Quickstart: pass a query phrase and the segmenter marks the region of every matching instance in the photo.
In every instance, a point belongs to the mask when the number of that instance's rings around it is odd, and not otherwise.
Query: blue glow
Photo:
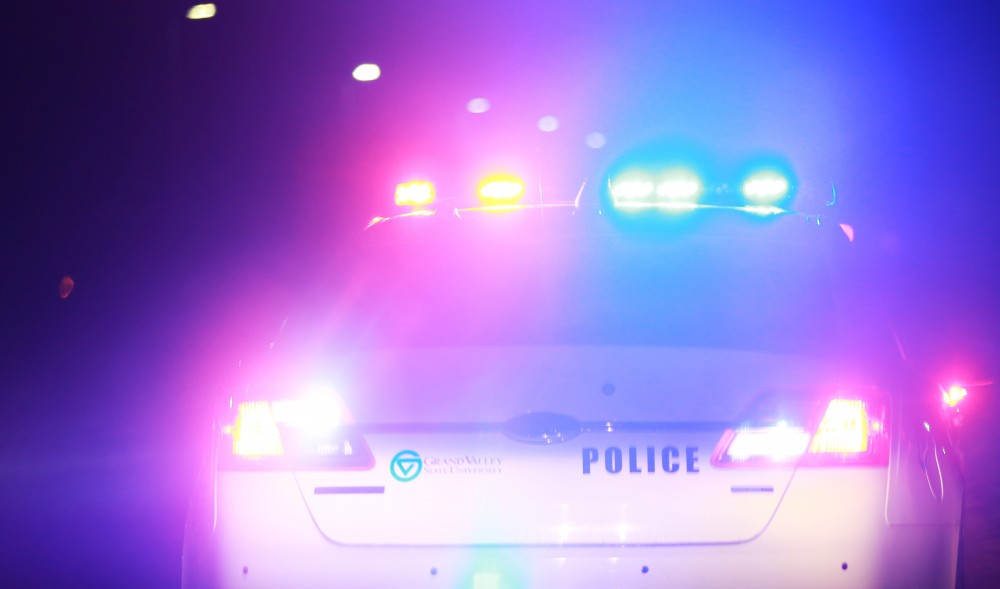
[[[657,186],[656,193],[660,200],[690,202],[697,200],[702,191],[702,184],[693,172],[683,169],[676,169],[661,174]]]
[[[752,175],[743,182],[742,193],[747,200],[755,204],[769,204],[779,201],[788,195],[790,187],[788,180],[782,174],[772,171],[762,171]]]
[[[616,205],[625,204],[638,201],[648,201],[654,192],[655,186],[651,176],[639,172],[626,175],[611,181],[611,193]]]
[[[694,172],[685,168],[672,168],[661,171],[639,169],[628,171],[610,181],[610,191],[616,208],[656,208],[672,210],[691,210],[703,192],[702,182]]]
[[[768,217],[788,213],[788,210],[780,207],[769,205],[746,205],[748,206],[739,207],[740,210],[762,217]]]
[[[713,172],[711,164],[718,156],[688,141],[666,138],[639,145],[620,156],[607,172],[610,179],[607,194],[614,209],[659,209],[669,211],[679,211],[690,210],[708,191],[708,187],[717,185],[716,178],[720,174]]]
[[[739,194],[748,206],[778,206],[787,208],[791,200],[795,196],[798,185],[793,167],[788,157],[779,153],[768,152],[755,154],[745,160],[737,174],[732,177]]]

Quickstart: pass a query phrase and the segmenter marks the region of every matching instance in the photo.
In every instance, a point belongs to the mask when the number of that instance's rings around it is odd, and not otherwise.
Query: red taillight
[[[332,393],[292,399],[242,401],[231,407],[229,419],[222,426],[223,441],[220,454],[220,467],[235,469],[256,468],[277,469],[369,469],[374,466],[374,459],[364,439],[354,426],[353,418],[340,398]]]
[[[888,437],[885,401],[873,398],[839,396],[820,406],[823,412],[810,419],[804,410],[792,411],[789,419],[770,419],[766,416],[757,415],[741,420],[742,425],[726,431],[713,455],[712,463],[717,466],[741,466],[803,465],[816,466],[845,465],[887,465],[888,451]],[[762,403],[757,406],[770,406],[774,404]]]

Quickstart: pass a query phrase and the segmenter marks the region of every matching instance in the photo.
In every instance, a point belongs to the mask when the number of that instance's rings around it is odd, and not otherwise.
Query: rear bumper
[[[959,530],[958,524],[890,526],[885,521],[885,469],[850,470],[816,470],[798,472],[774,517],[759,535],[742,543],[662,546],[550,547],[363,547],[338,544],[323,536],[312,519],[292,473],[219,473],[216,509],[195,508],[189,521],[185,542],[184,585],[191,588],[212,587],[472,587],[481,589],[536,587],[717,587],[727,585],[743,587],[953,587]]]

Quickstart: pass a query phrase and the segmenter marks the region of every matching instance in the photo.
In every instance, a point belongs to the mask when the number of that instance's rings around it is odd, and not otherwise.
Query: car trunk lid
[[[818,382],[839,379],[836,369],[801,357],[727,350],[581,346],[542,347],[417,348],[348,354],[329,365],[332,380],[337,382],[376,461],[372,469],[359,471],[303,471],[295,473],[306,502],[323,535],[338,543],[368,545],[572,545],[726,543],[747,541],[761,532],[775,512],[794,469],[713,468],[711,454],[740,409],[766,390],[809,390]]]

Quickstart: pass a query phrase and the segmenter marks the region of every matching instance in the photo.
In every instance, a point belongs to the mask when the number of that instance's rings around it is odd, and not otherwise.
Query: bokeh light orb
[[[359,65],[353,70],[352,75],[355,80],[363,82],[368,82],[376,80],[380,77],[381,73],[380,67],[378,65],[370,63],[364,63]]]
[[[545,115],[540,118],[537,123],[538,129],[544,132],[553,132],[559,128],[559,121],[555,116],[549,115]]]
[[[586,146],[593,149],[602,149],[606,144],[606,138],[601,132],[592,132],[587,134],[584,141]]]
[[[211,3],[207,3],[203,4],[198,4],[191,7],[187,12],[186,17],[191,20],[200,20],[209,19],[215,17],[217,12],[216,4]]]
[[[67,275],[62,278],[59,284],[59,297],[64,300],[68,298],[72,292],[75,286],[75,282],[72,277]]]
[[[469,100],[466,107],[468,111],[473,114],[480,114],[488,112],[491,107],[489,100],[483,97],[477,97]]]

